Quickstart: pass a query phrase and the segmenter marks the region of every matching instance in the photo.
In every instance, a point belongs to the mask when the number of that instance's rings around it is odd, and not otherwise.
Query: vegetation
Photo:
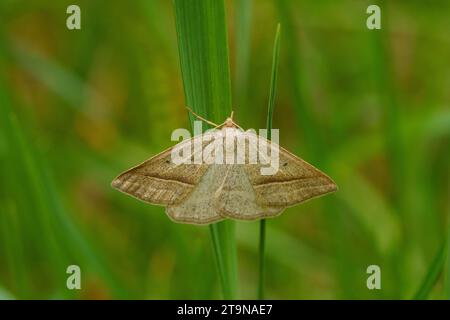
[[[173,128],[190,128],[185,103],[214,122],[222,122],[234,109],[236,121],[245,128],[266,128],[275,29],[281,24],[281,45],[273,127],[280,129],[280,144],[333,177],[339,187],[338,193],[288,209],[280,218],[266,220],[264,296],[268,298],[442,299],[450,297],[449,224],[450,105],[448,59],[450,49],[448,1],[396,1],[382,4],[382,31],[366,29],[366,1],[295,1],[291,0],[229,1],[175,2],[138,0],[135,5],[102,0],[81,2],[82,30],[67,30],[65,7],[55,1],[0,2],[0,248],[0,298],[178,298],[255,298],[259,281],[259,222],[227,222],[208,228],[170,222],[161,207],[145,205],[110,188],[110,182],[118,173],[174,144],[169,138]],[[82,269],[82,291],[66,289],[66,266],[77,263]],[[382,290],[368,290],[366,268],[373,264],[381,266]]]

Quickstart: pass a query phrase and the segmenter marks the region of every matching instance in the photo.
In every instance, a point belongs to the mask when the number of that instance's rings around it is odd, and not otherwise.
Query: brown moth
[[[270,141],[249,131],[245,131],[234,122],[231,115],[224,123],[215,126],[218,130],[195,136],[191,139],[183,141],[120,175],[112,181],[112,187],[148,203],[165,206],[168,215],[174,222],[198,224],[208,224],[229,218],[241,220],[253,220],[277,216],[286,208],[337,190],[337,186],[332,179],[311,165]],[[173,163],[171,156],[175,148],[182,150],[196,144],[200,145],[202,151],[211,147],[214,142],[223,140],[222,147],[225,152],[235,153],[239,141],[249,141],[242,158],[247,161],[253,151],[262,161],[267,155],[260,150],[267,147],[270,152],[278,152],[279,168],[274,175],[261,175],[264,160],[260,163],[215,163],[216,154],[210,152],[205,155],[201,163]],[[231,145],[224,140],[231,135],[234,140]],[[194,153],[189,155],[190,159],[197,156],[194,146]],[[210,124],[212,123],[196,115],[202,120]]]

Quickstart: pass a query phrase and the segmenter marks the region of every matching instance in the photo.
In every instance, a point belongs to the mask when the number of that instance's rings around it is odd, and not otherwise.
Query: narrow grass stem
[[[273,113],[276,93],[276,87],[278,72],[279,57],[280,45],[280,24],[278,24],[274,43],[272,66],[271,75],[270,90],[268,106],[267,121],[266,127],[267,129],[267,137],[269,141],[271,138],[271,134]],[[264,299],[264,289],[265,253],[265,245],[266,223],[265,219],[261,219],[260,223],[259,250],[259,274],[258,295],[258,299]]]
[[[266,222],[265,218],[260,220],[259,249],[259,273],[258,294],[258,299],[262,300],[263,298],[264,300],[264,286],[265,258],[265,244],[266,226]]]

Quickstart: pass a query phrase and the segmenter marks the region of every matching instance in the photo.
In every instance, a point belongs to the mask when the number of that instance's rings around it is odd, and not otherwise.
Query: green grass
[[[447,245],[447,239],[441,246],[435,256],[431,264],[428,268],[427,273],[422,282],[418,290],[412,299],[419,300],[423,300],[429,297],[431,292],[443,270],[446,261],[447,249],[448,243]]]
[[[222,0],[211,0],[190,2],[179,0],[175,0],[174,5],[180,61],[183,80],[186,104],[198,114],[212,122],[221,123],[231,114],[231,89],[226,25],[224,4]],[[237,297],[237,267],[235,230],[234,221],[224,221],[210,225],[211,237],[223,294],[224,299],[233,299]],[[191,126],[194,120],[191,114]]]
[[[305,148],[302,151],[303,156],[313,163],[319,158],[320,150],[323,144],[320,141],[319,127],[316,122],[311,111],[312,103],[305,83],[309,76],[306,70],[305,63],[302,58],[305,56],[302,53],[301,42],[296,39],[296,31],[298,27],[295,20],[294,15],[293,5],[291,1],[283,0],[276,0],[276,6],[284,32],[284,36],[286,45],[286,64],[290,67],[290,71],[287,75],[289,88],[293,99],[295,113],[298,131],[304,141]]]
[[[66,211],[56,190],[45,161],[32,143],[11,107],[11,101],[5,88],[3,75],[0,81],[0,112],[2,135],[6,141],[5,152],[8,156],[5,163],[3,176],[8,178],[9,184],[4,186],[13,196],[3,209],[6,220],[2,221],[2,226],[6,229],[5,237],[6,247],[12,256],[10,271],[17,276],[15,281],[18,286],[18,298],[33,298],[34,284],[27,279],[26,267],[31,263],[25,250],[34,250],[44,256],[50,268],[48,276],[52,277],[57,289],[57,295],[63,297],[73,297],[74,293],[66,290],[65,283],[67,266],[74,263],[94,271],[109,284],[114,296],[119,298],[127,295],[102,260],[101,255],[94,250],[75,225]],[[39,240],[39,242],[24,241],[24,233]]]
[[[235,99],[238,108],[248,108],[249,84],[249,72],[251,52],[251,37],[252,25],[253,5],[253,1],[247,1],[235,0],[235,22],[236,26],[235,39],[235,57],[236,61],[234,81],[234,89]]]
[[[443,267],[445,268],[444,271],[444,298],[449,299],[450,299],[450,228],[449,226],[447,233],[447,245],[446,260]]]
[[[280,53],[280,25],[278,24],[276,32],[275,37],[273,52],[272,67],[271,71],[270,86],[266,128],[267,130],[267,139],[270,140],[271,138],[272,123],[273,119],[273,115],[275,104],[276,90],[278,74],[279,57]],[[265,262],[266,221],[266,219],[261,219],[260,223],[259,250],[259,268],[258,299],[264,299],[264,284]]]
[[[330,175],[339,185],[338,193],[287,209],[283,215],[266,223],[264,295],[271,298],[304,299],[360,298],[367,299],[450,298],[449,254],[439,250],[448,237],[449,208],[450,116],[448,101],[449,3],[442,1],[431,6],[417,1],[382,2],[382,31],[378,32],[365,28],[366,3],[351,0],[319,2],[294,0],[205,2],[190,1],[174,2],[140,0],[135,6],[102,0],[84,4],[81,32],[64,29],[65,17],[61,6],[51,1],[13,5],[0,2],[0,177],[0,296],[18,298],[139,298],[208,299],[230,296],[253,299],[258,289],[260,252],[257,223],[234,223],[206,228],[171,223],[161,207],[146,205],[110,189],[110,180],[120,172],[175,144],[169,140],[172,129],[189,126],[185,103],[215,123],[223,121],[234,108],[236,121],[244,128],[259,128],[266,120],[274,31],[278,22],[283,26],[274,123],[280,130],[280,144]],[[84,289],[76,293],[65,292],[65,265],[81,263]],[[366,267],[378,263],[382,273],[382,290],[366,290]],[[183,56],[177,52],[177,24],[181,25],[182,38]],[[236,285],[237,271],[239,265],[239,290]],[[178,20],[185,15],[186,10],[191,19]],[[227,41],[233,54],[228,57]],[[234,259],[239,248],[239,264]]]

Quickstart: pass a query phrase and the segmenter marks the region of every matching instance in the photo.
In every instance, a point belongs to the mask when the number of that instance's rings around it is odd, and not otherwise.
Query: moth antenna
[[[235,125],[240,129],[243,131],[245,131],[243,128],[236,123],[233,124]]]
[[[234,111],[233,109],[231,112],[230,118],[237,127],[243,131],[245,131],[243,128],[233,121]]]
[[[208,120],[207,120],[196,113],[191,109],[187,106],[186,105],[186,109],[188,109],[194,116],[202,121],[203,121],[215,127],[216,127],[220,126],[216,124]]]

